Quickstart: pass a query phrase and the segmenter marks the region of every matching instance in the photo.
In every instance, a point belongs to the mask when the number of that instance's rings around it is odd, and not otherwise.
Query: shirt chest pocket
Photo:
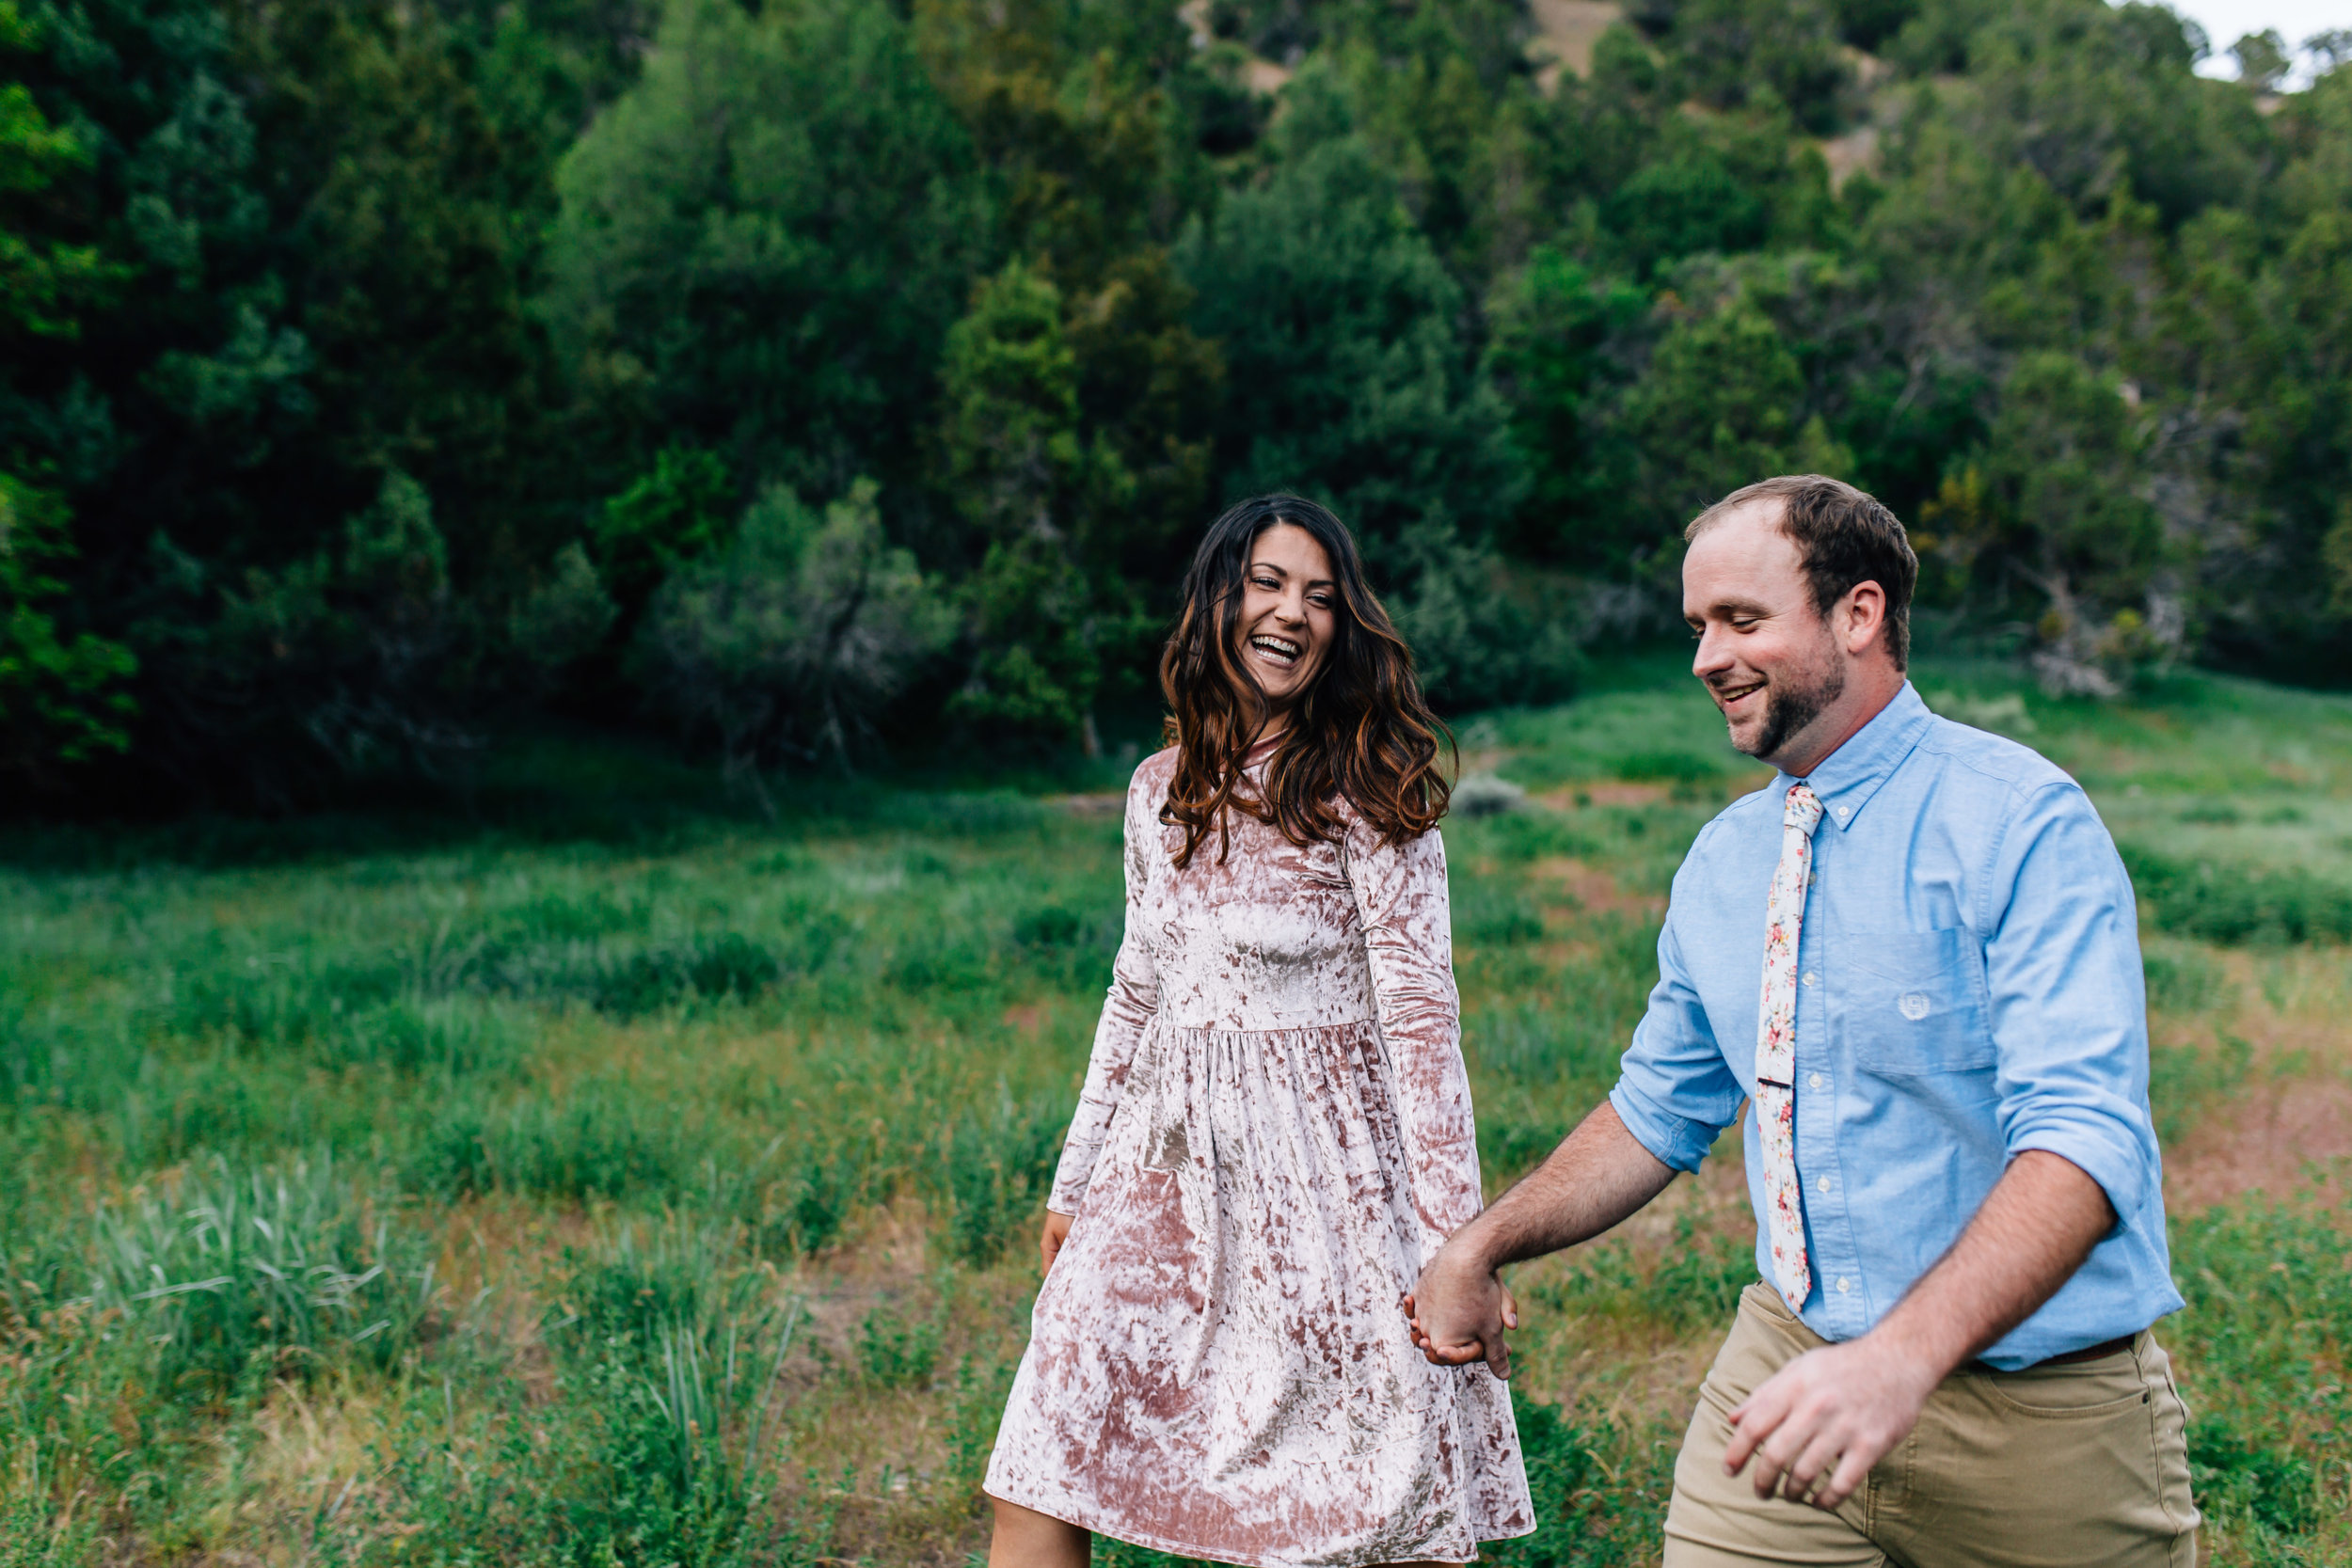
[[[1913,1076],[1991,1068],[1997,1058],[1990,1033],[1982,951],[1973,933],[1963,928],[1930,930],[1860,930],[1842,933],[1836,947],[1833,999],[1841,1036],[1858,1067],[1883,1076]]]

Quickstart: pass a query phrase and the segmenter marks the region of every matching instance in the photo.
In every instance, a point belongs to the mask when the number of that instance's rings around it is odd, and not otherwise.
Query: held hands
[[[1814,1349],[1786,1365],[1730,1413],[1734,1432],[1724,1459],[1726,1474],[1736,1475],[1754,1458],[1753,1484],[1759,1498],[1780,1495],[1830,1512],[1854,1493],[1868,1473],[1914,1428],[1940,1377],[1927,1358],[1872,1334],[1858,1339]]]
[[[1041,1273],[1049,1273],[1073,1226],[1073,1216],[1048,1211],[1040,1241]]]
[[[1403,1298],[1403,1307],[1410,1321],[1413,1342],[1434,1365],[1459,1366],[1483,1358],[1499,1378],[1510,1376],[1509,1349],[1503,1334],[1520,1323],[1515,1299],[1492,1268],[1450,1244],[1423,1270],[1412,1292]]]

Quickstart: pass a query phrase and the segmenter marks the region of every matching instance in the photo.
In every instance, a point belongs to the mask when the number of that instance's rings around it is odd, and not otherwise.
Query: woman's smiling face
[[[1269,709],[1267,734],[1279,729],[1284,714],[1310,687],[1328,655],[1335,630],[1338,597],[1332,564],[1326,550],[1307,530],[1279,522],[1260,534],[1253,544],[1244,581],[1234,656],[1256,682]]]

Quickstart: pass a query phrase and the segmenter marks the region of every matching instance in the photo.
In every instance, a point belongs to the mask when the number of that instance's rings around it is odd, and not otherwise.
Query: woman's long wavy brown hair
[[[1169,711],[1164,730],[1180,753],[1161,819],[1185,831],[1176,866],[1186,866],[1214,827],[1226,853],[1226,811],[1236,809],[1273,825],[1295,845],[1337,841],[1344,831],[1336,804],[1343,799],[1389,844],[1402,843],[1432,828],[1447,810],[1451,786],[1437,766],[1442,727],[1427,706],[1407,646],[1366,582],[1356,542],[1336,516],[1312,501],[1278,493],[1235,504],[1209,528],[1185,576],[1183,609],[1160,661],[1160,682]],[[1337,597],[1332,642],[1317,675],[1299,700],[1257,789],[1243,789],[1245,758],[1256,738],[1243,691],[1257,681],[1234,654],[1245,582],[1255,542],[1267,529],[1285,523],[1303,529],[1322,546],[1331,562]]]

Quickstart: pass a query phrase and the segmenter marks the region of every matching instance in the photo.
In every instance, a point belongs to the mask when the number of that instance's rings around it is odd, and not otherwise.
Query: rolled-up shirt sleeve
[[[1722,1131],[1735,1118],[1745,1091],[1726,1062],[1703,1003],[1681,954],[1675,910],[1685,906],[1685,880],[1706,840],[1703,834],[1677,877],[1658,947],[1660,976],[1621,1064],[1621,1076],[1609,1100],[1631,1135],[1662,1163],[1677,1170],[1695,1171]]]
[[[2104,1189],[2123,1230],[2140,1220],[2160,1182],[2160,1162],[2148,1102],[2144,985],[2133,890],[2111,839],[2081,788],[2064,782],[2045,784],[2022,798],[1997,845],[1983,886],[1985,951],[1999,1122],[2009,1158],[2035,1148],[2056,1154],[2079,1167]]]

